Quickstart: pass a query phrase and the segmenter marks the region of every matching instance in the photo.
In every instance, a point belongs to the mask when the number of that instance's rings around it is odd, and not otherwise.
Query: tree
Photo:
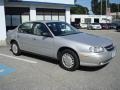
[[[88,8],[84,7],[80,5],[76,5],[73,7],[71,7],[71,14],[88,14],[89,11]]]
[[[120,8],[120,3],[119,5],[115,3],[112,3],[110,4],[111,12],[119,12]]]
[[[101,14],[104,15],[106,14],[106,0],[92,0],[91,3],[92,10],[94,14],[99,15]],[[107,0],[107,7],[109,7],[109,0]],[[102,13],[101,10],[101,3],[102,5]]]

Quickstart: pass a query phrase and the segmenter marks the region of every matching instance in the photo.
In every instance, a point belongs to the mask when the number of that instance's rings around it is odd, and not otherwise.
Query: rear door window
[[[19,33],[32,34],[33,34],[33,23],[29,22],[27,23],[25,23],[20,26],[18,30]]]

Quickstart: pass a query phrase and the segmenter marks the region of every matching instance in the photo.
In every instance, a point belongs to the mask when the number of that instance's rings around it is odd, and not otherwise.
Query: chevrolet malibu
[[[19,55],[24,51],[30,52],[35,54],[39,54],[45,56],[51,57],[57,60],[59,60],[59,63],[62,68],[69,71],[73,71],[77,69],[80,65],[87,66],[101,66],[109,63],[111,59],[115,56],[115,48],[111,40],[101,37],[85,33],[81,32],[70,25],[64,22],[56,21],[34,21],[32,22],[27,22],[20,25],[15,29],[7,33],[7,40],[8,42],[11,46],[11,51],[12,51],[14,55]]]

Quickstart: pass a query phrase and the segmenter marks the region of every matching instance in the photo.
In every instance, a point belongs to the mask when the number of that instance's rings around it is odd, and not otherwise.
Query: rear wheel
[[[17,56],[21,54],[21,51],[18,44],[16,43],[18,42],[12,42],[11,45],[11,50],[13,54]]]
[[[89,26],[88,28],[87,26],[87,30],[90,30]]]
[[[93,28],[90,26],[89,25],[88,30],[91,30]]]
[[[79,67],[80,63],[79,59],[77,55],[74,51],[67,49],[63,51],[62,50],[60,57],[60,66],[64,69],[70,71],[74,71]]]

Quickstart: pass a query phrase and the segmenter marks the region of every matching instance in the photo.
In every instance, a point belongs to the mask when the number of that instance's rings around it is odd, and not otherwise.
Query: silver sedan
[[[93,35],[81,32],[70,25],[64,22],[52,21],[36,21],[32,22],[27,22],[20,25],[14,30],[10,31],[7,33],[8,37],[7,40],[11,45],[11,49],[14,55],[19,55],[24,51],[31,52],[37,54],[43,55],[44,56],[48,56],[56,59],[59,60],[60,66],[66,70],[71,71],[73,71],[77,69],[80,65],[89,66],[100,66],[109,63],[111,59],[115,56],[115,48],[111,40]]]

